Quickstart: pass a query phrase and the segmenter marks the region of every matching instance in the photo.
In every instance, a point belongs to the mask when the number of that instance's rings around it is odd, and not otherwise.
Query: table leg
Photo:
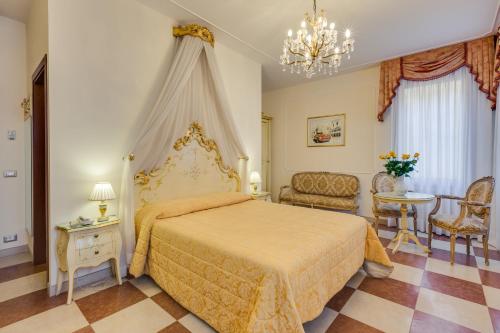
[[[409,233],[408,231],[407,214],[407,204],[401,204],[401,229],[396,237],[398,241],[392,252],[396,253],[401,243],[401,241],[404,241],[404,243],[408,243],[408,239],[414,241],[416,245],[423,249],[423,250],[426,254],[430,252],[428,248],[421,244],[419,240],[413,233]]]

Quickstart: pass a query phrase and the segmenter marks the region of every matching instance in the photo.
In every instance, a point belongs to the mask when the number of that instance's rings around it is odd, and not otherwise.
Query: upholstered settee
[[[354,176],[345,174],[324,172],[301,172],[292,175],[291,185],[282,186],[279,195],[279,202],[294,205],[304,205],[312,207],[323,208],[346,211],[350,211],[356,214],[358,207],[357,199],[360,187],[358,178]]]

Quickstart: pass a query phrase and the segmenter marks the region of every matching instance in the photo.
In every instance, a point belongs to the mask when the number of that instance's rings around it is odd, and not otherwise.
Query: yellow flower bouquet
[[[413,172],[420,156],[418,152],[413,155],[407,154],[402,154],[399,159],[398,156],[394,151],[390,151],[390,152],[384,155],[380,155],[379,158],[387,162],[384,165],[388,174],[397,177],[409,177],[410,173]]]

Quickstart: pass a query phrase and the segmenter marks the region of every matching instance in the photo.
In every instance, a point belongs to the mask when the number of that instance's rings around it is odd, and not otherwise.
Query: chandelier
[[[304,73],[307,78],[311,78],[315,74],[332,74],[338,71],[343,55],[350,59],[350,55],[354,50],[354,39],[351,38],[351,31],[346,29],[344,35],[344,39],[341,43],[338,39],[338,33],[335,29],[335,22],[329,25],[325,15],[325,11],[321,10],[318,15],[316,8],[316,0],[313,0],[313,15],[306,14],[295,36],[293,34],[293,30],[288,30],[288,36],[284,41],[283,53],[280,58],[280,62],[285,72],[289,68],[290,72],[299,74]]]

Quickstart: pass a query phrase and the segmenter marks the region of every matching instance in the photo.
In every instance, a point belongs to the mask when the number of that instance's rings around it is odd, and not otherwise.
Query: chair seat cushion
[[[308,194],[297,192],[290,188],[284,188],[280,196],[280,201],[302,204],[334,208],[341,210],[352,210],[358,208],[355,202],[355,198],[345,197],[335,197],[320,195],[312,194]]]
[[[475,233],[483,233],[487,231],[487,227],[483,225],[483,221],[473,215],[474,216],[469,217],[465,217],[461,224],[456,228],[458,232]],[[436,214],[431,217],[433,224],[437,227],[447,230],[451,230],[455,228],[453,225],[454,221],[458,218],[456,216],[445,214]]]

